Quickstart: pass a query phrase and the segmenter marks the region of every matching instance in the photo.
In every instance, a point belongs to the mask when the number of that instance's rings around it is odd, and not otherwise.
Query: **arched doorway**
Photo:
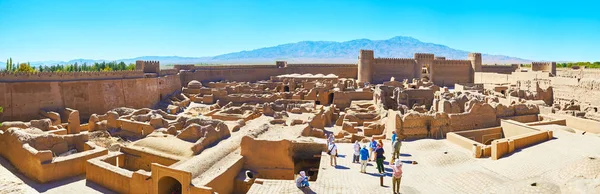
[[[290,90],[289,86],[284,86],[284,92],[289,92]]]
[[[162,178],[161,178],[158,183],[158,194],[181,194],[182,192],[182,184],[177,180],[171,177],[166,176]]]
[[[329,105],[333,104],[334,98],[334,93],[330,93],[328,96],[328,105]]]

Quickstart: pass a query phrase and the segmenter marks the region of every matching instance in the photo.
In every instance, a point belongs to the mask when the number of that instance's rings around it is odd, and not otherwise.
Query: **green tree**
[[[21,72],[35,72],[36,70],[32,67],[31,67],[29,63],[21,63],[19,66],[18,70],[16,71]]]

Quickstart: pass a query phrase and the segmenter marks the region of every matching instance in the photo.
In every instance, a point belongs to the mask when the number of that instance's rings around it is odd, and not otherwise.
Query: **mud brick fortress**
[[[596,193],[600,180],[600,135],[600,72],[581,68],[557,69],[555,62],[533,62],[530,67],[515,65],[483,65],[481,53],[469,53],[466,60],[456,60],[424,53],[415,53],[413,58],[377,58],[373,50],[359,50],[357,64],[289,64],[284,60],[265,65],[217,65],[211,66],[175,65],[173,69],[161,69],[159,61],[137,61],[134,71],[31,73],[0,73],[0,121],[0,151],[1,161],[0,191],[23,193],[52,191],[58,193],[203,193],[307,193],[295,187],[294,181],[300,171],[306,171],[310,178],[311,191],[317,193],[388,193],[391,188],[380,186],[379,177],[387,183],[391,181],[389,174],[359,173],[359,166],[350,162],[354,141],[366,146],[371,140],[382,140],[387,156],[391,160],[391,142],[393,134],[403,141],[399,159],[405,164],[401,190],[406,193],[521,193],[525,192],[558,193]],[[339,147],[338,166],[330,166],[331,155],[326,154],[328,136],[332,137]]]

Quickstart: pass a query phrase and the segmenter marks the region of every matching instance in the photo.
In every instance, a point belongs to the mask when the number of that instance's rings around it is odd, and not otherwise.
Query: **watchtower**
[[[374,56],[374,51],[372,50],[360,50],[359,58],[358,63],[358,82],[360,83],[364,83],[371,82],[373,73],[372,70],[373,70]]]
[[[475,73],[476,72],[481,72],[482,70],[482,58],[481,53],[469,53],[468,56],[468,60],[472,61],[471,62],[472,67]]]

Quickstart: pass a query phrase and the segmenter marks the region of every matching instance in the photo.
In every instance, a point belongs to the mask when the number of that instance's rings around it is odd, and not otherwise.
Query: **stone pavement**
[[[477,159],[472,157],[468,151],[444,140],[425,139],[413,141],[403,142],[401,160],[406,163],[403,166],[404,173],[401,185],[401,193],[560,193],[573,193],[572,182],[580,177],[586,178],[588,182],[596,182],[590,188],[600,189],[600,137],[569,133],[558,129],[554,134],[556,138],[549,141],[525,148],[498,160],[492,160],[488,158]],[[379,178],[376,172],[375,163],[371,162],[367,169],[367,175],[359,172],[360,165],[351,163],[352,144],[338,143],[341,156],[338,160],[338,168],[329,167],[329,155],[323,156],[317,181],[311,182],[311,190],[304,192],[296,188],[293,180],[264,180],[264,184],[254,184],[248,193],[392,193],[390,168],[385,169],[389,172],[384,179],[384,187],[379,186]],[[389,141],[383,141],[388,151],[386,157],[391,158]],[[418,164],[409,164],[416,160]]]

